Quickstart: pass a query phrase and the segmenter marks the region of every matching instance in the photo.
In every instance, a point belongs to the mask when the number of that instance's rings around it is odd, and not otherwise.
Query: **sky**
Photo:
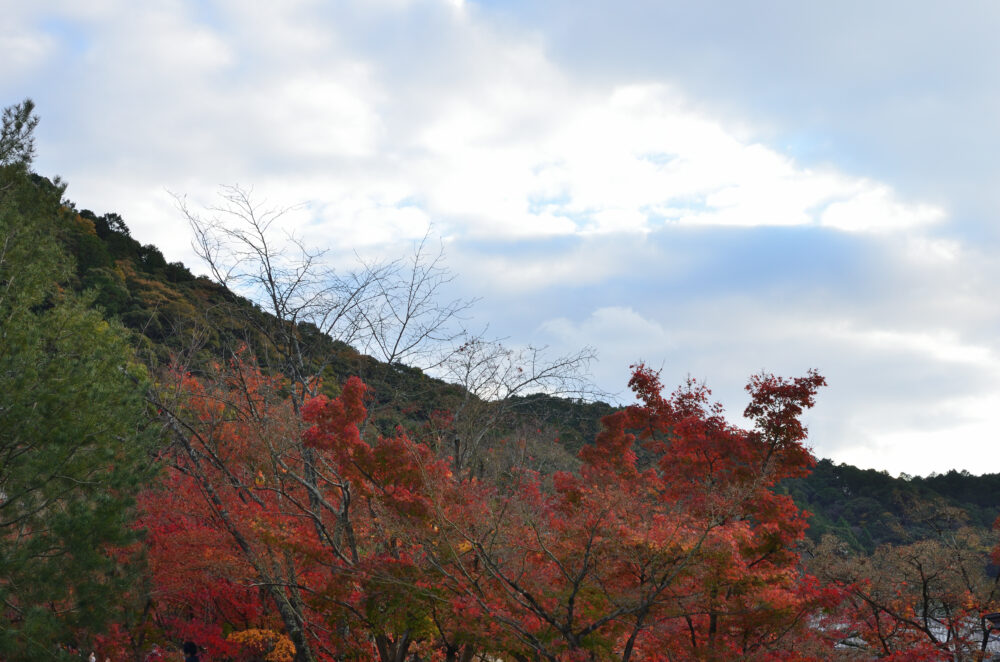
[[[554,357],[589,345],[599,354],[590,371],[597,387],[626,403],[629,365],[641,361],[660,369],[666,385],[697,377],[736,417],[746,403],[743,384],[761,370],[794,377],[816,367],[830,383],[806,418],[815,455],[891,473],[1000,472],[1000,261],[1000,121],[1000,5],[993,2],[712,2],[417,0],[238,2],[231,0],[0,1],[0,106],[34,98],[39,113],[36,171],[64,179],[77,208],[122,214],[134,237],[199,270],[188,228],[170,193],[210,206],[223,185],[251,186],[262,201],[303,206],[288,218],[291,229],[338,261],[404,255],[428,231],[445,246],[454,295],[479,298],[472,321],[514,345],[547,346]]]

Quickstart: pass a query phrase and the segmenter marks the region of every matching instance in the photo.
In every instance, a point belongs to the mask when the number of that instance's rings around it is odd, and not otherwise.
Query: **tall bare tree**
[[[380,282],[390,277],[392,270],[388,265],[369,264],[358,270],[339,273],[324,262],[325,251],[310,250],[293,234],[282,229],[282,220],[297,207],[275,207],[254,199],[252,189],[226,185],[219,193],[220,202],[201,211],[192,209],[184,197],[174,195],[179,209],[188,221],[194,236],[193,247],[220,284],[260,305],[266,315],[250,316],[249,320],[266,339],[268,355],[259,357],[264,363],[286,375],[300,390],[295,406],[300,406],[303,398],[315,394],[316,378],[321,375],[330,358],[317,351],[320,346],[328,346],[328,338],[350,344],[356,342],[369,322]]]
[[[594,349],[587,346],[576,352],[550,358],[545,348],[529,346],[516,349],[499,340],[487,340],[480,336],[468,336],[460,346],[443,361],[439,371],[444,379],[462,386],[462,398],[453,412],[447,435],[455,471],[481,471],[481,454],[491,434],[501,430],[517,410],[531,404],[532,395],[544,395],[587,400],[600,395],[589,378],[588,367],[596,357]]]
[[[463,316],[472,306],[474,301],[460,298],[442,299],[447,285],[456,277],[444,264],[444,251],[441,245],[436,251],[429,248],[429,231],[414,247],[412,255],[384,266],[366,265],[366,269],[382,273],[385,277],[373,279],[371,305],[361,308],[364,336],[359,339],[359,349],[388,364],[403,363],[425,369],[433,369],[445,361],[454,352],[457,341],[466,334],[460,323]]]

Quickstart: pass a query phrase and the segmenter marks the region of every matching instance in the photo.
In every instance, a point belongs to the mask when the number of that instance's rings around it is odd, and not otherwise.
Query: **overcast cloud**
[[[629,364],[641,359],[664,370],[665,383],[701,377],[734,413],[743,408],[742,383],[760,369],[792,376],[816,366],[830,381],[809,420],[816,454],[866,467],[923,474],[951,469],[1000,472],[1000,356],[997,282],[1000,116],[1000,8],[992,3],[760,3],[360,1],[356,3],[284,2],[261,8],[237,1],[6,2],[0,34],[0,90],[5,106],[31,95],[39,107],[38,172],[63,176],[78,207],[121,213],[139,240],[158,245],[170,259],[194,263],[185,224],[167,191],[208,204],[220,184],[244,183],[278,204],[310,203],[288,220],[311,242],[341,256],[400,254],[430,226],[445,243],[460,293],[481,298],[475,321],[516,343],[550,344],[555,354],[591,344],[601,356],[593,371],[600,387],[623,398]]]

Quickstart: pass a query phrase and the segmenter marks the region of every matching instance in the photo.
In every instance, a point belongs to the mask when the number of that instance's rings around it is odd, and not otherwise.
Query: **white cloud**
[[[659,347],[662,352],[674,347],[674,343],[665,328],[658,323],[647,319],[630,307],[626,306],[609,306],[596,309],[578,325],[564,317],[550,319],[542,323],[540,329],[544,332],[550,334],[571,345],[586,345],[608,347],[616,347],[619,351],[626,346],[632,351],[639,347]],[[630,361],[638,360],[637,356]]]
[[[831,338],[870,348],[882,352],[901,353],[908,354],[914,360],[930,358],[936,361],[950,363],[968,364],[995,371],[1000,375],[1000,360],[993,349],[986,346],[962,342],[954,331],[923,332],[906,332],[884,329],[855,330],[834,328],[827,331]]]
[[[822,213],[820,222],[823,225],[846,231],[857,232],[887,232],[905,230],[941,221],[945,218],[945,211],[937,206],[926,204],[907,205],[897,201],[886,185],[870,184],[849,199],[832,203]]]
[[[274,150],[284,152],[293,157],[327,156],[343,159],[354,159],[374,156],[379,142],[381,123],[369,100],[346,77],[309,74],[282,81],[267,94],[283,101],[279,103],[262,103],[262,128],[274,131],[272,136],[262,135],[261,138],[272,143]]]
[[[891,467],[893,473],[903,472],[913,475],[927,475],[933,472],[943,473],[953,469],[964,470],[977,474],[1000,471],[995,455],[997,421],[995,412],[1000,411],[1000,387],[970,397],[946,399],[935,404],[928,414],[937,420],[949,422],[946,426],[908,426],[883,422],[881,429],[869,430],[861,437],[838,449],[838,460],[859,466],[873,468]],[[863,422],[877,425],[877,419]]]
[[[661,367],[658,361],[676,348],[676,343],[670,333],[658,322],[648,319],[629,306],[608,306],[595,309],[585,318],[578,322],[565,317],[548,319],[540,325],[538,332],[542,338],[549,339],[559,347],[578,347],[589,346],[598,348],[598,361],[590,367],[594,377],[602,386],[622,402],[632,402],[632,396],[624,389],[629,377],[628,366],[644,360],[648,360],[653,368]]]
[[[943,210],[929,205],[903,202],[884,185],[830,170],[816,171],[802,167],[772,149],[739,139],[719,124],[685,110],[683,97],[670,87],[652,84],[620,86],[598,95],[590,91],[564,91],[556,96],[530,86],[494,94],[488,89],[467,104],[445,107],[423,142],[428,157],[420,164],[436,174],[428,188],[428,210],[450,215],[467,215],[479,221],[478,231],[502,236],[557,231],[586,233],[649,231],[662,221],[699,225],[777,226],[823,224],[847,231],[879,229],[905,231],[943,217]],[[495,99],[534,97],[532,112],[545,117],[561,117],[561,122],[542,135],[512,133],[506,122],[512,110]],[[554,226],[547,220],[554,216],[573,221]],[[532,202],[545,201],[541,214]]]
[[[0,65],[0,82],[6,85],[17,84],[22,84],[33,71],[43,68],[46,62],[54,53],[56,49],[56,42],[51,36],[33,31],[22,31],[12,30],[0,32],[0,57],[4,61]]]
[[[445,0],[386,0],[377,4],[197,2],[177,0],[151,3],[56,3],[12,12],[0,39],[0,88],[15,103],[28,76],[46,85],[36,96],[41,114],[39,171],[66,177],[71,198],[84,208],[121,212],[139,240],[158,244],[170,259],[192,260],[186,226],[164,189],[190,194],[193,202],[210,202],[218,184],[249,183],[276,205],[310,204],[289,221],[303,237],[340,255],[387,255],[433,228],[447,239],[451,263],[467,280],[469,289],[497,300],[494,311],[515,343],[537,334],[569,349],[592,343],[602,356],[596,374],[607,391],[623,387],[629,363],[641,358],[708,379],[731,406],[740,407],[743,379],[755,370],[796,371],[818,364],[840,380],[823,397],[831,403],[814,430],[826,449],[840,454],[851,434],[874,444],[867,458],[881,462],[915,429],[914,412],[969,396],[968,389],[983,388],[988,406],[991,378],[1000,372],[992,339],[1000,323],[989,251],[977,253],[952,230],[955,200],[936,195],[930,202],[877,176],[877,167],[803,162],[740,121],[737,105],[725,115],[707,113],[685,76],[657,75],[639,66],[610,68],[597,76],[554,57],[551,34],[511,27],[479,5]],[[82,37],[73,60],[45,19],[54,15]],[[759,255],[738,245],[761,237],[790,242]],[[825,253],[827,242],[856,252],[854,261]]]
[[[529,36],[498,33],[479,21],[479,12],[451,12],[434,26],[446,32],[425,47],[447,62],[441,71],[387,71],[382,52],[351,47],[350,24],[307,3],[263,7],[219,4],[210,23],[191,5],[179,3],[150,8],[134,5],[122,14],[90,19],[96,45],[79,86],[93,82],[100,95],[84,112],[107,118],[100,134],[123,167],[148,173],[149,186],[178,187],[177,173],[203,182],[252,181],[263,191],[288,177],[316,180],[325,170],[330,182],[309,196],[327,210],[342,196],[330,193],[347,186],[356,205],[369,205],[367,213],[355,208],[351,216],[387,226],[370,229],[375,236],[393,232],[395,222],[378,210],[415,204],[453,233],[482,239],[649,232],[662,224],[768,226],[825,224],[846,231],[878,229],[904,231],[942,217],[940,208],[902,200],[884,184],[827,169],[812,170],[699,112],[679,90],[660,82],[590,85],[573,79],[547,58],[543,43]],[[378,10],[384,22],[417,10],[419,4]],[[157,222],[169,222],[174,210],[163,209]]]
[[[574,316],[549,318],[538,331],[556,346],[598,346],[600,362],[591,371],[624,402],[631,398],[623,389],[628,377],[627,366],[641,359],[662,372],[668,390],[689,374],[705,380],[736,424],[747,399],[742,387],[750,375],[763,370],[792,378],[815,366],[830,382],[819,394],[816,408],[805,416],[813,446],[819,455],[860,466],[922,474],[956,468],[979,472],[1000,470],[1000,457],[982,451],[1000,421],[1000,354],[996,345],[965,338],[943,319],[922,326],[901,318],[892,328],[875,326],[847,302],[830,301],[810,309],[752,294],[742,298],[713,296],[693,291],[665,306],[653,299],[638,304],[589,308]]]

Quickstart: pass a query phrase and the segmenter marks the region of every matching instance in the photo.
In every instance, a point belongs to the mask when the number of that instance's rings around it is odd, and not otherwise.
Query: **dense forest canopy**
[[[4,111],[0,154],[0,660],[77,659],[95,649],[101,659],[145,661],[190,639],[208,660],[673,660],[980,659],[989,646],[988,614],[1000,609],[995,535],[1000,475],[945,474],[899,478],[811,457],[800,415],[822,395],[823,378],[816,372],[790,379],[763,374],[748,379],[747,430],[730,424],[702,384],[690,381],[671,393],[646,366],[633,366],[631,386],[637,404],[617,408],[602,402],[584,378],[592,350],[555,358],[469,334],[456,323],[471,302],[440,300],[440,286],[453,276],[425,242],[399,261],[330,273],[306,246],[269,253],[280,212],[259,206],[244,189],[226,188],[221,215],[181,207],[214,278],[200,277],[134,238],[120,215],[79,209],[63,197],[63,185],[33,172],[35,108],[29,100]]]

